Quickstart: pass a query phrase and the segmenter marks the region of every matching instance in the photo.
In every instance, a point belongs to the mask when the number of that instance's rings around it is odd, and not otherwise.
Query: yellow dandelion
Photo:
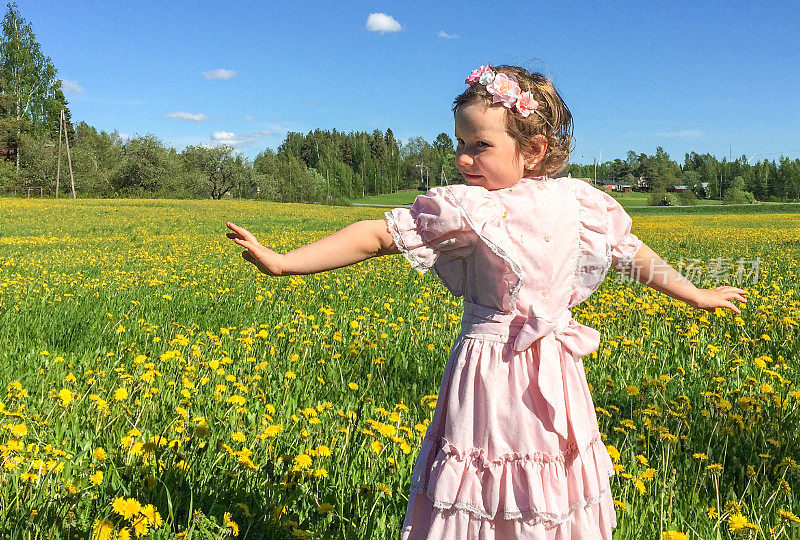
[[[742,530],[746,528],[749,524],[748,520],[740,513],[729,515],[727,522],[730,532],[737,532]]]
[[[791,512],[783,509],[778,509],[778,513],[780,517],[790,522],[796,523],[800,523],[800,518]]]
[[[618,450],[614,446],[610,445],[609,444],[606,448],[606,449],[609,455],[614,462],[618,462],[620,458],[620,454]]]
[[[95,484],[95,485],[99,485],[103,482],[103,478],[104,476],[103,471],[98,471],[93,474],[90,477],[91,482]]]
[[[238,524],[232,520],[232,516],[229,512],[225,512],[223,518],[223,522],[224,526],[231,529],[233,536],[238,536],[239,532]]]
[[[24,437],[28,434],[28,427],[24,424],[19,424],[12,426],[11,430],[12,436],[21,438]]]
[[[298,470],[302,470],[308,468],[312,463],[312,458],[306,454],[300,454],[294,458],[294,464],[293,469],[297,471]]]
[[[645,481],[649,481],[653,479],[657,471],[656,469],[652,468],[648,468],[639,475],[639,478]]]
[[[353,382],[349,382],[348,385],[349,388],[354,391],[359,389],[359,385],[357,383]]]
[[[127,499],[119,497],[113,501],[112,508],[114,511],[125,519],[130,519],[141,511],[141,505],[136,499],[132,498]]]
[[[149,526],[145,517],[140,515],[133,523],[133,527],[134,533],[137,538],[141,537],[145,535],[149,532]]]
[[[61,401],[61,405],[65,407],[74,400],[74,395],[70,390],[66,389],[62,389],[56,394]]]
[[[114,399],[117,401],[121,401],[126,399],[129,395],[127,390],[123,387],[116,389],[114,393]]]
[[[234,394],[227,399],[228,403],[233,405],[236,406],[243,406],[246,402],[246,398],[240,395],[236,394]]]
[[[142,507],[141,514],[146,518],[148,525],[155,529],[157,529],[162,523],[162,518],[160,514],[157,510],[153,504],[149,504]]]
[[[717,507],[708,507],[706,513],[709,519],[715,519],[719,517],[719,514],[716,508]]]
[[[107,457],[107,452],[101,447],[97,447],[93,452],[93,456],[96,460],[100,460],[101,461],[106,459]]]
[[[107,520],[100,521],[98,518],[94,522],[92,530],[92,540],[112,540],[114,533],[114,524]]]

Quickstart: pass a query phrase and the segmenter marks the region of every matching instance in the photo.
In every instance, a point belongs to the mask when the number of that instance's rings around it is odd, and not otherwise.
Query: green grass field
[[[643,215],[688,214],[704,214],[729,213],[733,214],[766,213],[793,213],[800,212],[800,203],[760,203],[753,205],[724,205],[721,201],[710,199],[699,199],[696,206],[682,207],[654,207],[648,205],[649,193],[611,193],[630,214]],[[411,205],[416,196],[424,192],[416,190],[404,190],[394,193],[369,196],[352,200],[353,204],[379,205],[389,207]]]
[[[460,305],[429,273],[421,277],[398,255],[319,275],[270,278],[258,275],[224,236],[226,219],[249,228],[268,246],[289,250],[357,220],[380,218],[384,209],[233,201],[37,200],[0,200],[0,538],[52,538],[396,538],[404,514],[412,465],[432,413],[448,350],[459,330]],[[659,539],[664,531],[681,531],[691,538],[798,538],[800,475],[799,338],[800,215],[796,214],[634,215],[634,232],[701,286],[731,281],[748,288],[750,301],[742,316],[701,312],[612,274],[591,298],[573,311],[576,319],[603,332],[600,350],[584,359],[603,434],[617,468],[611,483],[619,520],[615,539]]]

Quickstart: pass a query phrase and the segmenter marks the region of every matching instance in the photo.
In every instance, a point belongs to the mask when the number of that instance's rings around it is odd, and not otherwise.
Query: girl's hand
[[[260,244],[254,235],[247,230],[227,221],[226,226],[234,232],[225,234],[226,236],[245,249],[242,253],[242,257],[249,262],[253,264],[262,272],[269,275],[276,276],[282,275],[282,271],[280,263],[282,255]]]
[[[730,286],[720,286],[713,289],[698,289],[696,296],[690,304],[693,307],[711,312],[714,312],[718,308],[726,308],[738,314],[741,313],[740,309],[732,303],[732,299],[742,303],[748,302],[744,296],[748,293],[742,289]]]

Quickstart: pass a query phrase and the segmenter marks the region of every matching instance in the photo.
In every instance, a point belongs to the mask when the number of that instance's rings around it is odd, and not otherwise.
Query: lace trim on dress
[[[444,438],[442,438],[442,451],[448,455],[454,456],[457,461],[463,461],[468,458],[476,468],[488,468],[494,466],[500,466],[512,461],[527,461],[543,463],[560,462],[565,462],[567,458],[579,453],[582,449],[578,447],[576,442],[570,443],[566,449],[559,454],[553,455],[541,452],[527,452],[523,453],[517,452],[503,454],[494,459],[489,459],[485,457],[485,449],[473,448],[462,451],[459,450]],[[589,450],[602,440],[600,433],[597,433],[583,450]]]
[[[506,280],[509,285],[509,305],[506,312],[513,312],[516,307],[516,303],[519,292],[524,283],[524,279],[522,270],[519,264],[511,258],[505,250],[477,229],[471,218],[452,191],[449,186],[445,186],[445,190],[465,221],[469,226],[492,252],[506,262],[516,278],[516,283],[512,286],[510,281]]]
[[[387,220],[388,230],[392,236],[396,246],[397,246],[401,253],[414,269],[423,274],[431,268],[420,261],[414,256],[409,248],[405,245],[399,232],[398,226],[390,211],[384,213]]]
[[[607,488],[603,488],[597,495],[569,503],[568,512],[562,513],[553,513],[541,511],[534,508],[524,511],[499,513],[493,516],[474,506],[464,503],[432,500],[433,506],[438,509],[443,510],[465,511],[482,519],[495,520],[499,518],[505,520],[517,520],[532,521],[531,525],[546,523],[555,526],[561,525],[569,519],[574,512],[598,503],[611,491]],[[424,495],[424,491],[418,487],[411,487],[410,493]],[[613,477],[613,471],[608,475]]]
[[[633,237],[636,239],[632,242],[629,242],[631,248],[626,250],[622,252],[623,254],[622,258],[618,258],[619,264],[617,265],[622,267],[626,266],[630,266],[635,258],[636,254],[642,246],[644,242],[633,234],[629,234],[629,237]],[[627,238],[624,242],[628,242]]]

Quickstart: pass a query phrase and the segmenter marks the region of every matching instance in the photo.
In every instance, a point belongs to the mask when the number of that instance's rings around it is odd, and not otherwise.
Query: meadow
[[[404,513],[412,465],[436,403],[438,386],[450,346],[459,332],[460,304],[429,274],[420,277],[400,256],[384,257],[320,275],[267,278],[256,273],[224,235],[226,219],[247,227],[276,250],[290,250],[356,220],[381,218],[383,209],[222,201],[0,199],[0,538],[397,538]],[[800,293],[800,213],[634,215],[634,232],[699,285],[734,283],[750,291],[743,314],[701,312],[612,273],[597,293],[572,312],[576,319],[602,331],[601,348],[584,360],[602,431],[617,470],[612,482],[620,539],[800,538],[800,389]]]

